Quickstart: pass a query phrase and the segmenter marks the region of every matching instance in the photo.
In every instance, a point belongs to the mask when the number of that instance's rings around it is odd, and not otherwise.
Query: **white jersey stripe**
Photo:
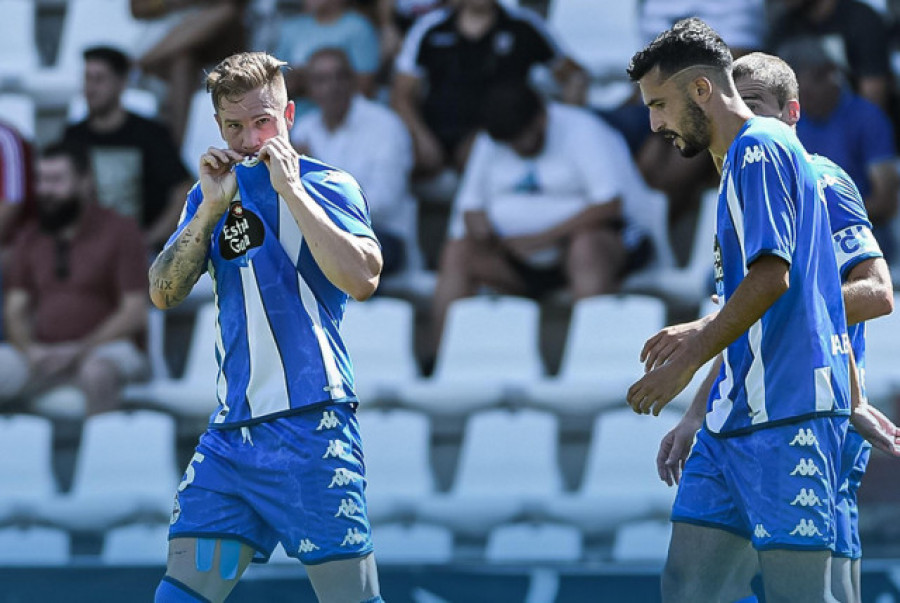
[[[296,267],[297,266],[302,242],[302,234],[285,200],[279,194],[278,198],[279,208],[279,228],[278,239],[286,253]]]
[[[748,336],[750,352],[753,356],[753,361],[748,371],[745,383],[747,400],[751,415],[751,423],[755,424],[768,421],[768,414],[765,403],[766,399],[765,372],[761,349],[762,333],[761,320],[757,320],[748,330]]]
[[[5,159],[7,169],[2,170],[4,180],[3,189],[9,197],[5,201],[11,204],[17,204],[23,202],[25,195],[25,180],[21,177],[25,161],[23,148],[19,141],[11,131],[0,128],[0,153]]]
[[[226,419],[230,409],[227,403],[227,392],[228,388],[227,379],[223,368],[225,355],[221,327],[218,318],[220,314],[219,297],[214,286],[214,301],[216,308],[216,338],[215,345],[218,356],[221,360],[219,364],[217,380],[217,399],[222,408],[216,414],[213,420],[214,423],[222,423]],[[209,260],[208,265],[208,270],[215,283],[215,270],[213,262]]]
[[[319,346],[328,382],[328,393],[332,399],[338,399],[346,397],[342,378],[336,362],[335,356],[322,325],[315,296],[309,286],[298,272],[297,277],[298,287],[304,308],[311,318],[313,331]]]
[[[282,359],[260,294],[252,259],[248,266],[239,268],[243,290],[250,364],[249,377],[246,394],[252,417],[264,416],[290,409],[289,399]]]
[[[831,376],[831,367],[827,367],[814,368],[815,374],[816,410],[821,412],[825,412],[833,410],[835,405],[835,396],[832,385]]]
[[[725,422],[728,418],[733,408],[733,402],[728,396],[734,382],[733,373],[728,357],[728,349],[726,348],[723,352],[725,376],[719,381],[717,390],[711,409],[707,415],[706,422],[709,430],[714,433],[720,432]]]

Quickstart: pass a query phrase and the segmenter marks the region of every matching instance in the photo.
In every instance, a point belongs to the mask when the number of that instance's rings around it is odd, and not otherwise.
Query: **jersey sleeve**
[[[367,237],[377,240],[371,225],[367,201],[361,188],[355,179],[348,173],[333,168],[310,171],[303,174],[301,180],[306,190],[323,209],[332,221],[343,230],[353,235]]]
[[[796,243],[797,205],[793,192],[796,188],[793,163],[794,158],[789,151],[767,136],[744,135],[738,143],[735,155],[735,176],[736,194],[742,216],[745,265],[749,266],[762,255],[774,255],[791,263]],[[736,208],[730,208],[733,213]]]
[[[850,177],[841,170],[836,170],[833,174],[825,172],[820,178],[819,185],[825,197],[831,226],[833,243],[835,254],[842,279],[846,279],[850,271],[864,260],[884,256],[871,230],[872,226],[859,191]]]

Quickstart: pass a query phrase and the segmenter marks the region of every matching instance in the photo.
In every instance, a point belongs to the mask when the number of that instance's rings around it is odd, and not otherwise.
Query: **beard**
[[[41,230],[50,234],[54,234],[73,223],[77,220],[81,213],[82,208],[80,200],[77,196],[70,196],[65,199],[54,202],[50,202],[45,199],[41,199],[39,205],[38,217]]]
[[[709,123],[705,114],[695,103],[688,101],[686,104],[685,115],[682,121],[682,128],[683,134],[679,135],[670,130],[661,132],[668,137],[680,137],[684,146],[677,147],[681,155],[686,158],[694,157],[709,148],[711,141]]]

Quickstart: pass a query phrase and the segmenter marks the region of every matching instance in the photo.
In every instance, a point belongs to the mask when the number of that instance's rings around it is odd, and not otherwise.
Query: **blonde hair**
[[[219,63],[206,77],[206,87],[211,96],[215,110],[218,112],[222,99],[235,102],[250,91],[264,86],[269,88],[281,106],[287,106],[287,95],[282,68],[288,64],[264,52],[245,52],[231,55]]]

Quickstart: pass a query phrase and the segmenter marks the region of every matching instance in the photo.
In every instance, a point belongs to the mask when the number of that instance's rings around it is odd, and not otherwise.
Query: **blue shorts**
[[[836,542],[834,556],[858,559],[862,556],[858,522],[858,515],[857,494],[870,457],[871,446],[856,430],[848,429],[842,453],[841,464],[841,469],[838,479],[838,494],[836,516],[837,523]]]
[[[327,407],[235,429],[209,429],[202,436],[177,492],[168,538],[193,537],[239,540],[255,549],[254,562],[266,562],[279,540],[287,553],[305,564],[316,564],[334,560],[361,557],[372,551],[371,532],[366,509],[364,468],[359,430],[354,405],[336,404]]]
[[[704,426],[699,432],[685,467],[672,512],[672,520],[725,530],[750,540],[755,549],[833,550],[835,543],[835,500],[842,443],[848,422],[846,417],[826,417],[766,428],[744,435],[729,437],[714,437]]]

